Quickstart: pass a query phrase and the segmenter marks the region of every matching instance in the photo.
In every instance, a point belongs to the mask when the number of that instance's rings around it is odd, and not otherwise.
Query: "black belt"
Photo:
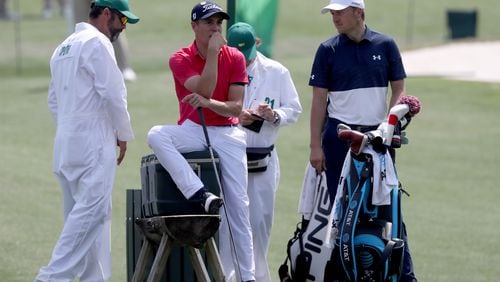
[[[349,127],[353,130],[355,130],[364,133],[370,131],[375,130],[379,127],[377,126],[372,126],[354,125],[348,124]]]
[[[378,125],[366,126],[368,125],[362,125],[350,124],[346,123],[334,118],[328,118],[334,121],[337,124],[341,123],[346,125],[350,127],[353,131],[354,130],[365,133],[366,132],[370,131],[375,130],[378,128]]]

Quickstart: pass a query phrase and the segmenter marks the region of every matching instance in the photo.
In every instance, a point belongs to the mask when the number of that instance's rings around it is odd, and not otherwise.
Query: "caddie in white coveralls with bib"
[[[255,30],[248,24],[240,22],[231,26],[228,31],[228,45],[238,48],[245,55],[249,79],[249,83],[246,88],[242,113],[239,117],[242,128],[246,131],[247,141],[247,151],[254,147],[258,151],[268,148],[270,155],[262,161],[253,170],[249,155],[248,193],[250,204],[250,220],[253,233],[253,239],[256,281],[261,282],[272,281],[268,265],[267,258],[275,205],[275,196],[280,177],[279,161],[277,151],[274,146],[280,128],[296,122],[302,110],[298,95],[289,71],[280,63],[266,57],[255,49],[261,39],[255,37]],[[265,166],[267,162],[267,167],[263,172],[261,166]],[[260,115],[262,119],[252,115]]]
[[[117,65],[111,41],[116,39],[127,23],[135,23],[140,19],[129,11],[127,0],[97,0],[92,9],[88,24],[84,22],[76,24],[75,32],[56,48],[51,59],[51,80],[48,93],[48,104],[57,128],[54,145],[54,172],[61,187],[64,205],[64,227],[53,250],[51,259],[48,265],[41,268],[34,281],[72,281],[77,277],[82,281],[109,281],[111,274],[111,208],[112,190],[116,167],[124,159],[127,142],[134,138],[127,106],[127,92],[122,75]],[[117,144],[121,150],[118,159],[116,151]]]

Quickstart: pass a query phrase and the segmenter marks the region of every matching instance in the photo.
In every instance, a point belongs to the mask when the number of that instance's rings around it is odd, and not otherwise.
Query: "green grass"
[[[407,131],[411,143],[398,151],[398,172],[411,197],[404,199],[404,212],[416,271],[421,281],[495,281],[500,275],[500,248],[498,244],[500,206],[496,201],[500,199],[499,150],[500,126],[496,125],[500,104],[500,84],[450,81],[432,78],[411,78],[407,80],[408,94],[419,96],[423,104],[422,112],[413,121]],[[53,49],[65,36],[67,25],[60,17],[43,21],[39,15],[42,5],[36,1],[19,0],[23,20],[20,24],[21,68],[17,69],[15,34],[16,23],[0,21],[0,157],[0,187],[2,203],[0,207],[0,276],[2,281],[31,281],[39,267],[47,263],[62,225],[60,190],[51,171],[54,127],[46,105],[46,94],[49,77],[48,61]],[[130,143],[125,162],[118,168],[113,197],[113,281],[126,281],[125,218],[125,189],[140,187],[139,165],[141,156],[150,152],[145,137],[150,127],[156,124],[175,123],[177,114],[176,100],[167,61],[172,51],[191,42],[193,37],[187,17],[194,2],[153,0],[131,1],[131,6],[142,19],[138,26],[129,25],[127,30],[133,65],[139,76],[137,83],[128,84],[129,104],[136,140]],[[275,57],[290,69],[301,98],[304,111],[297,124],[282,129],[278,142],[282,171],[282,178],[279,190],[269,258],[273,275],[284,259],[287,240],[291,237],[300,216],[296,212],[303,174],[309,151],[309,112],[311,91],[307,84],[312,58],[318,44],[334,33],[330,17],[318,12],[327,1],[282,0],[275,40]],[[415,15],[411,40],[408,40],[408,8],[412,0],[367,0],[367,18],[369,26],[393,35],[403,49],[446,43],[445,13],[448,8],[477,8],[479,12],[478,40],[490,40],[500,37],[495,21],[500,15],[499,5],[496,0],[478,0],[473,5],[467,0],[432,1],[428,0],[415,1]]]

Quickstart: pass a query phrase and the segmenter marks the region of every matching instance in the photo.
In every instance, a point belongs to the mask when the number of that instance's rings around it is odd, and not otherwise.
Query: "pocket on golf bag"
[[[280,267],[279,271],[280,281],[306,282],[310,274],[311,267],[312,261],[312,254],[304,249],[304,233],[308,225],[308,221],[304,220],[299,224],[296,229],[292,238],[288,241],[287,246],[287,257],[284,263]],[[288,272],[288,267],[287,262],[290,261],[290,272]]]
[[[296,258],[294,254],[298,251],[301,252],[302,250],[301,244],[300,242],[303,231],[304,225],[302,225],[302,228],[298,226],[294,233],[293,237],[288,241],[287,246],[287,255],[283,264],[279,268],[278,274],[279,274],[280,281],[297,281],[296,279],[292,279],[293,276],[289,273],[294,273],[295,258]],[[289,270],[288,262],[290,262],[290,268]]]
[[[342,270],[342,265],[340,261],[339,247],[339,243],[336,239],[335,244],[335,245],[331,253],[330,259],[327,262],[325,268],[324,278],[324,282],[343,281],[346,279],[346,278],[343,271]]]
[[[389,242],[369,232],[365,233],[358,233],[354,239],[354,244],[356,261],[357,275],[359,281],[378,281],[383,282],[389,277],[395,275],[399,278],[402,271],[404,250],[404,241],[397,238],[391,239]],[[324,282],[333,281],[345,281],[348,277],[344,270],[341,259],[339,242],[337,239],[330,258],[326,265],[324,277]]]
[[[266,171],[270,159],[271,153],[274,149],[274,145],[267,147],[249,147],[246,149],[247,159],[248,172],[261,172]]]
[[[391,255],[389,257],[389,275],[395,275],[399,278],[402,272],[403,267],[404,253],[404,241],[401,239],[391,239],[396,242],[395,243],[394,247],[393,247]]]
[[[312,260],[310,253],[304,252],[303,252],[299,254],[295,260],[295,268],[292,272],[293,281],[306,281],[307,278],[310,271],[311,265],[311,258]]]
[[[383,254],[385,247],[385,245],[382,239],[372,234],[357,234],[354,239],[354,259],[356,263],[357,281],[370,281],[383,282],[387,276],[388,270],[388,264],[387,259],[383,261]],[[343,281],[350,281],[348,272],[342,260],[340,244],[339,239],[337,239],[329,261],[328,261],[325,269],[324,282]]]
[[[317,222],[311,222],[305,231],[299,230],[289,242],[287,247],[288,259],[290,262],[290,272],[292,280],[297,282],[304,281],[326,281],[324,278],[325,268],[332,252],[332,246],[325,244],[318,244],[322,237],[322,235],[315,233],[318,227]]]

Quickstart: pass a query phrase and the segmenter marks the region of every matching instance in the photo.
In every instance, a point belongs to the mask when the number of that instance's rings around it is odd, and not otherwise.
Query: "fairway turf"
[[[496,281],[500,275],[499,213],[500,184],[498,143],[500,131],[497,121],[500,104],[500,84],[451,81],[434,78],[408,78],[406,94],[418,96],[422,102],[422,110],[406,130],[411,143],[398,150],[397,167],[400,178],[411,197],[403,197],[403,206],[416,273],[421,281]],[[62,212],[59,188],[52,173],[52,146],[55,129],[47,107],[47,90],[49,79],[48,62],[53,49],[66,36],[67,26],[63,19],[56,17],[46,21],[40,18],[41,4],[37,1],[19,0],[23,19],[20,25],[21,68],[18,74],[15,46],[15,22],[0,21],[0,157],[0,200],[0,281],[31,281],[41,266],[47,263],[62,226]],[[194,37],[189,25],[189,12],[194,2],[153,0],[143,1],[130,0],[131,6],[142,22],[127,29],[132,64],[138,75],[137,83],[127,84],[129,107],[136,138],[129,146],[124,163],[118,168],[113,197],[113,282],[126,281],[125,218],[125,189],[140,188],[140,157],[151,152],[146,143],[146,132],[155,124],[175,123],[178,111],[171,75],[168,69],[168,58],[173,51],[190,43]],[[277,146],[281,162],[281,181],[276,200],[276,211],[269,259],[273,278],[277,281],[277,269],[285,258],[287,241],[292,236],[298,221],[297,207],[305,166],[309,156],[309,114],[311,90],[307,85],[312,59],[318,44],[333,33],[331,18],[318,12],[328,1],[311,1],[288,0],[280,2],[281,7],[276,34],[275,58],[289,68],[299,93],[304,110],[298,122],[281,130]],[[435,1],[429,0],[416,1],[415,22],[411,45],[407,41],[407,10],[409,1],[367,0],[367,20],[370,27],[393,35],[404,49],[446,43],[445,12],[447,8],[471,8],[470,1],[460,0]],[[484,40],[500,37],[494,21],[499,17],[500,5],[495,0],[473,2],[479,13],[479,39]]]

